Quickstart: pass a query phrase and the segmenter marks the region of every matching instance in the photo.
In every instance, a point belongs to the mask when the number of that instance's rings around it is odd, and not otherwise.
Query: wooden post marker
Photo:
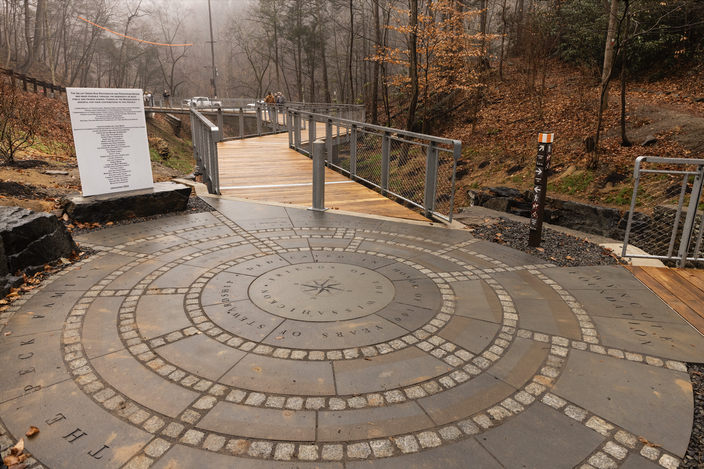
[[[550,167],[550,162],[552,154],[552,144],[554,140],[554,133],[543,132],[539,134],[534,184],[534,197],[532,202],[532,206],[530,222],[529,246],[534,247],[540,247],[542,232],[542,226],[544,215],[544,208],[546,196],[548,174]]]

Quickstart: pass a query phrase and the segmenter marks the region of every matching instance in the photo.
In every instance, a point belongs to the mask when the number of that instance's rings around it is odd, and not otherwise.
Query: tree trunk
[[[499,73],[499,77],[502,82],[503,80],[503,66],[505,50],[505,43],[507,24],[508,23],[506,13],[507,6],[506,5],[506,0],[503,0],[501,17],[502,21],[502,26],[501,45],[500,50]]]
[[[373,69],[372,84],[371,109],[371,124],[378,125],[378,104],[379,82],[380,65],[378,61],[374,61]],[[375,53],[377,53],[381,44],[381,40],[379,6],[379,0],[373,0],[372,5],[375,35]]]
[[[629,140],[626,134],[626,76],[627,66],[626,41],[623,41],[621,48],[622,61],[621,78],[621,132],[622,146],[627,147],[633,146]],[[630,27],[629,0],[625,0],[625,4],[624,15],[626,16],[625,37],[627,38]]]
[[[618,14],[619,0],[611,0],[611,6],[610,10],[609,23],[606,40],[604,58],[604,63],[602,73],[602,89],[600,105],[602,111],[608,108],[608,86],[610,79],[613,63],[614,56],[613,51],[615,40],[619,22],[618,19]]]
[[[33,64],[35,59],[34,54],[34,49],[31,34],[31,12],[29,4],[29,0],[24,0],[24,11],[25,15],[24,22],[24,29],[25,37],[27,45],[27,55],[24,63],[20,69],[20,73],[26,74]]]
[[[38,60],[40,56],[40,50],[43,43],[43,34],[44,30],[43,25],[43,19],[46,14],[46,0],[37,0],[37,5],[35,19],[34,31],[33,54],[36,60]]]
[[[326,40],[324,32],[323,24],[320,6],[320,0],[316,0],[317,17],[319,32],[320,47],[322,72],[323,76],[324,102],[331,103],[331,98],[326,56],[325,45]]]
[[[5,12],[4,17],[4,30],[3,32],[6,45],[6,57],[4,67],[6,69],[10,68],[9,67],[11,56],[11,47],[9,29],[10,31],[10,7],[9,0],[4,1]]]
[[[523,29],[524,7],[524,0],[518,0],[517,7],[517,13],[516,18],[517,16],[516,39],[516,49],[520,49],[523,42]]]
[[[48,18],[46,8],[44,8],[43,20],[44,22],[46,38],[46,44],[48,52],[48,60],[50,68],[51,75],[52,85],[56,85],[55,74],[55,69],[53,57],[53,52],[51,42],[51,35],[50,35]]]
[[[354,32],[354,17],[353,0],[350,0],[349,4],[350,18],[350,31],[349,48],[348,67],[350,86],[350,103],[354,103],[355,99],[354,88],[353,65],[353,54]]]
[[[410,13],[409,24],[410,30],[408,39],[409,55],[409,76],[411,80],[411,94],[409,99],[409,103],[407,121],[405,127],[407,131],[412,131],[415,120],[415,116],[419,91],[418,76],[417,41],[418,11],[418,0],[410,0]]]

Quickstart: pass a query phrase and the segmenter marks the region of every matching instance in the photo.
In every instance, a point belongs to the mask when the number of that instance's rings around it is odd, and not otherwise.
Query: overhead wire
[[[114,34],[122,37],[144,43],[149,44],[161,46],[176,47],[183,47],[192,46],[194,43],[188,44],[169,44],[153,42],[140,39],[132,37],[116,32],[104,27],[90,21],[78,15],[78,18],[92,25]]]

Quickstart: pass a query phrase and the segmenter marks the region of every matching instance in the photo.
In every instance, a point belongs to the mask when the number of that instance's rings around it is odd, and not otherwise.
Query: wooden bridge
[[[218,153],[220,189],[222,195],[260,201],[292,204],[307,207],[312,206],[312,160],[290,148],[287,133],[222,142],[218,143]],[[423,216],[336,172],[326,168],[325,177],[325,206],[331,209],[421,221],[430,221]],[[323,124],[318,124],[320,128],[315,129],[318,135],[324,135],[325,131]]]

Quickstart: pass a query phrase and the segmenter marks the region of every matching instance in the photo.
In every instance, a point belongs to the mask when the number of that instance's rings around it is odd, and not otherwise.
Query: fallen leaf
[[[10,332],[5,332],[4,335],[6,336],[8,336],[12,333]]]
[[[648,441],[648,440],[641,436],[640,435],[639,440],[643,445],[655,448],[656,447],[661,447],[661,445],[652,443]]]
[[[7,466],[9,467],[14,466],[21,463],[21,462],[17,456],[13,455],[10,455],[3,459],[3,463]]]
[[[27,437],[31,437],[35,435],[40,431],[37,427],[33,426],[30,426],[30,428],[25,434]]]
[[[19,438],[21,439],[16,443],[16,445],[12,447],[11,452],[12,455],[17,455],[21,454],[24,450],[24,442],[23,438]]]
[[[365,357],[365,360],[371,361],[373,360],[369,357]]]
[[[283,337],[279,336],[280,337],[276,337],[276,339],[283,339]]]

